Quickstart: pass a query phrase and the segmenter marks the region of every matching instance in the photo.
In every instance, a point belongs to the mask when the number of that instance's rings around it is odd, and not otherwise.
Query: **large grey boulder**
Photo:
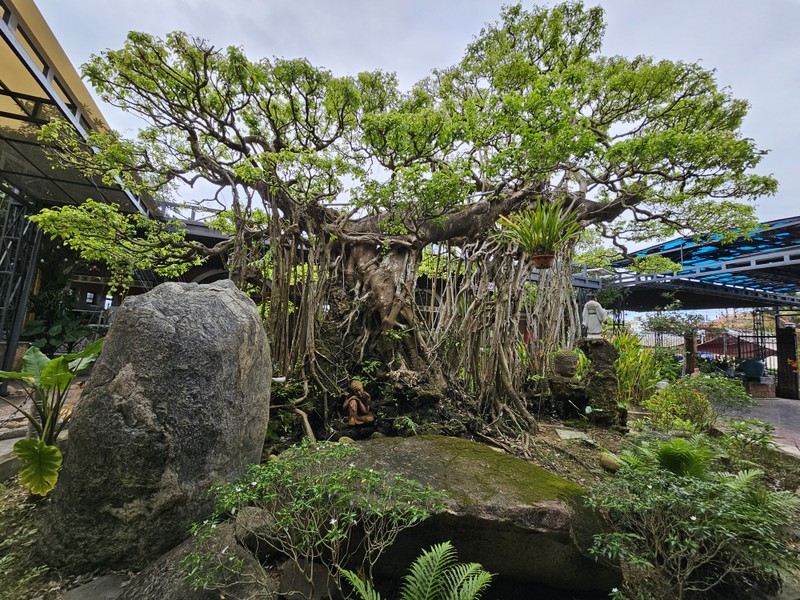
[[[619,572],[587,557],[585,551],[597,526],[595,520],[582,506],[582,488],[525,461],[467,440],[440,436],[419,436],[408,438],[381,438],[358,443],[363,452],[357,458],[358,463],[405,476],[446,492],[450,498],[445,511],[428,519],[421,525],[404,531],[382,557],[376,569],[377,576],[399,577],[422,549],[449,539],[456,547],[460,561],[481,563],[487,570],[499,575],[491,589],[508,591],[504,597],[520,597],[520,590],[549,588],[559,590],[609,590],[620,582]]]
[[[228,280],[207,285],[166,283],[141,296],[129,297],[117,312],[104,347],[71,422],[69,450],[46,516],[43,553],[49,561],[77,571],[97,567],[139,567],[185,540],[192,521],[202,520],[211,510],[213,500],[207,492],[213,484],[238,478],[249,464],[259,462],[268,420],[271,372],[268,340],[254,303]]]

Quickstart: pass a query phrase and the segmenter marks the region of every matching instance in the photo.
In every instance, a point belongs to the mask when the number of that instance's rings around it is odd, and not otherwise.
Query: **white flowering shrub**
[[[192,534],[201,540],[213,536],[218,525],[234,518],[244,507],[252,507],[262,512],[263,516],[249,533],[257,538],[259,545],[291,560],[313,589],[313,565],[322,565],[328,569],[333,585],[340,590],[340,570],[345,567],[355,568],[371,578],[373,567],[384,550],[393,543],[400,531],[417,524],[441,507],[441,494],[417,482],[369,468],[357,467],[353,461],[360,450],[354,445],[306,441],[283,452],[278,460],[250,467],[245,477],[236,482],[217,486],[212,491],[216,499],[215,511],[207,521],[193,526]],[[189,556],[185,565],[192,574],[191,580],[196,587],[212,588],[214,579],[220,579],[218,570],[234,568],[236,563],[202,553]]]
[[[624,588],[613,593],[614,598],[636,599],[749,598],[754,589],[776,589],[786,571],[800,564],[793,542],[793,529],[798,522],[799,499],[793,493],[770,490],[759,482],[761,471],[749,470],[733,474],[714,471],[713,448],[696,438],[689,441],[678,439],[647,445],[623,457],[624,466],[615,475],[591,490],[586,503],[605,518],[609,531],[595,536],[591,554],[619,562],[623,570]]]

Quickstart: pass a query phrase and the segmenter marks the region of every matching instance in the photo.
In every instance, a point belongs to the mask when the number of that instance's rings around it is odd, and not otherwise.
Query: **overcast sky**
[[[402,86],[408,87],[434,69],[455,63],[483,24],[497,19],[502,0],[221,0],[35,0],[51,29],[76,67],[104,49],[121,47],[129,29],[161,35],[177,29],[203,37],[220,46],[234,44],[243,47],[251,60],[264,56],[307,57],[313,64],[331,69],[337,75],[377,69],[397,72]],[[744,134],[755,139],[760,148],[771,150],[758,171],[775,175],[781,183],[777,196],[759,200],[757,214],[762,221],[800,215],[800,178],[797,174],[800,134],[800,0],[602,0],[608,24],[603,53],[631,56],[643,54],[674,60],[701,61],[706,68],[716,68],[719,83],[730,87],[735,96],[750,100],[751,109],[744,126]],[[134,124],[106,106],[101,106],[112,127],[124,131]]]

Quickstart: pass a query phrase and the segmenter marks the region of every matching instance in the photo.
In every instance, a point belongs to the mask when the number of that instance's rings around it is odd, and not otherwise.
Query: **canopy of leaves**
[[[336,234],[375,235],[422,245],[477,232],[491,225],[499,213],[567,196],[585,224],[594,224],[613,239],[657,239],[690,229],[723,234],[752,225],[752,208],[724,198],[748,199],[775,192],[775,180],[751,172],[765,153],[739,131],[748,105],[717,85],[713,72],[691,63],[600,55],[604,26],[602,9],[571,2],[548,8],[504,7],[499,22],[485,26],[457,65],[435,71],[408,91],[400,91],[395,76],[377,71],[339,77],[302,59],[248,59],[239,47],[220,49],[180,31],[161,38],[133,31],[122,49],[105,51],[84,66],[83,72],[105,101],[139,115],[149,123],[134,140],[111,133],[95,133],[85,145],[58,124],[45,129],[44,138],[59,145],[68,161],[110,181],[118,176],[130,189],[162,196],[181,186],[205,181],[225,192],[237,218],[250,209],[254,196],[266,202],[277,197],[280,210],[303,229],[313,222]],[[335,198],[346,199],[364,215],[354,220],[321,206]]]
[[[128,288],[137,270],[150,270],[168,277],[175,277],[185,272],[190,266],[203,263],[207,250],[204,246],[187,241],[181,224],[177,222],[167,225],[139,214],[123,214],[116,207],[89,199],[79,206],[66,205],[61,207],[43,209],[31,218],[48,236],[64,238],[65,244],[77,251],[84,259],[105,262],[113,275],[109,289]]]

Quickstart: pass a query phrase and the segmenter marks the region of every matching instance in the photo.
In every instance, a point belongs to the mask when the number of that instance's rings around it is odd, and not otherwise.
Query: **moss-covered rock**
[[[444,512],[429,519],[422,525],[403,532],[381,561],[376,572],[387,577],[398,577],[424,547],[446,540],[453,541],[461,560],[478,562],[504,580],[528,586],[544,586],[568,590],[608,590],[618,583],[618,574],[586,557],[575,540],[579,539],[586,545],[591,538],[593,519],[581,507],[582,488],[539,467],[486,446],[462,439],[438,436],[420,436],[408,438],[387,438],[371,440],[358,444],[364,450],[358,460],[360,464],[403,475],[445,492],[449,498]]]
[[[557,375],[549,377],[548,384],[551,394],[553,410],[562,419],[567,419],[579,416],[585,416],[585,409],[589,402],[585,381]]]

